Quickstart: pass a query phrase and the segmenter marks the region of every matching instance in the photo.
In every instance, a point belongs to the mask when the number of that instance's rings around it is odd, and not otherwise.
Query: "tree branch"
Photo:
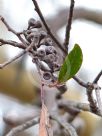
[[[8,40],[0,39],[0,46],[4,45],[5,44],[11,45],[15,47],[22,48],[20,49],[25,49],[27,47],[21,43],[18,43],[14,41],[10,40]]]
[[[58,102],[57,102],[59,107],[65,108],[74,107],[79,110],[80,113],[81,109],[83,111],[87,111],[91,112],[90,109],[90,107],[88,103],[81,103],[76,101],[68,100],[60,99],[62,100],[58,100]]]
[[[78,136],[76,132],[76,131],[72,125],[67,122],[63,120],[59,117],[57,116],[59,115],[55,115],[53,114],[49,117],[52,117],[50,118],[58,122],[61,127],[63,127],[66,131],[68,135],[73,136]]]
[[[88,87],[87,83],[86,83],[79,78],[75,76],[72,78],[80,85],[86,88]]]
[[[37,124],[38,124],[39,121],[34,119],[29,121],[28,121],[25,123],[14,128],[5,136],[15,136],[19,133]]]
[[[21,37],[20,33],[16,32],[13,28],[11,28],[4,18],[1,16],[0,15],[0,19],[4,24],[8,30],[9,31],[11,32],[18,37],[18,38],[27,48],[27,44],[25,40]]]
[[[32,0],[33,4],[35,5],[35,9],[38,14],[46,29],[48,34],[49,34],[56,44],[63,52],[65,55],[65,51],[67,53],[66,51],[59,42],[58,40],[57,42],[57,40],[52,33],[46,22],[40,9],[36,0]]]
[[[92,83],[88,83],[88,87],[89,86],[86,90],[87,91],[87,95],[90,106],[91,112],[96,114],[97,115],[101,116],[102,118],[102,112],[101,114],[100,110],[101,112],[100,107],[97,106],[97,103],[93,97],[93,95],[92,94],[94,89],[97,89],[97,85]]]
[[[69,17],[68,18],[66,29],[65,36],[64,45],[66,49],[67,53],[68,52],[68,48],[70,36],[70,33],[72,21],[74,7],[74,2],[75,4],[74,0],[71,0],[70,9],[68,12]]]
[[[95,89],[95,91],[97,102],[100,112],[101,116],[102,114],[102,104],[100,92],[100,87],[99,89]]]
[[[17,55],[13,58],[8,61],[3,63],[4,64],[0,64],[0,69],[1,69],[8,65],[22,56],[26,53],[29,52],[34,45],[34,40],[26,49],[19,54]]]
[[[73,22],[75,20],[81,19],[90,21],[96,23],[100,25],[102,25],[102,21],[101,14],[102,16],[102,11],[99,11],[87,9],[82,7],[77,7],[79,8],[74,8],[73,18]],[[47,18],[46,20],[49,25],[50,25],[52,32],[54,32],[56,35],[56,32],[66,24],[67,20],[67,16],[69,11],[68,12],[68,8],[64,9],[60,9],[62,10],[58,11],[58,13],[51,18]],[[56,23],[53,23],[54,22]]]
[[[93,83],[97,83],[98,81],[102,75],[102,70],[101,70],[96,77],[93,82]]]

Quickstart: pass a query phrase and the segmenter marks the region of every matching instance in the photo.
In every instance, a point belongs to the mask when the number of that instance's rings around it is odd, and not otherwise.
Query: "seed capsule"
[[[28,29],[33,28],[41,28],[42,26],[41,22],[39,21],[37,21],[33,18],[31,18],[28,22]]]
[[[46,52],[46,54],[54,54],[52,53],[56,54],[57,53],[56,49],[52,46],[47,46],[45,50]]]
[[[41,49],[37,51],[38,56],[41,57],[45,57],[46,53],[45,50]]]
[[[43,78],[46,80],[50,80],[51,78],[51,73],[49,72],[44,72],[43,74]]]

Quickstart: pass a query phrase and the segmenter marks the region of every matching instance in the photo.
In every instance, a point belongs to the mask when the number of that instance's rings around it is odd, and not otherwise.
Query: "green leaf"
[[[82,65],[83,57],[82,51],[79,45],[77,44],[75,44],[75,45],[71,52],[67,55],[63,64],[60,70],[58,80],[59,83],[64,82],[65,82],[71,78],[77,73],[81,66]]]

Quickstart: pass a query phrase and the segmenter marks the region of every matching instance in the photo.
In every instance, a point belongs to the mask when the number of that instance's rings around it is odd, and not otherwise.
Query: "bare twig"
[[[25,44],[16,42],[11,40],[8,40],[0,39],[0,46],[6,45],[10,45],[16,47],[23,49],[27,49],[26,48]],[[34,51],[30,50],[28,51],[33,54],[34,54]]]
[[[21,43],[18,43],[14,41],[10,40],[8,40],[0,39],[0,46],[4,45],[5,44],[11,45],[15,47],[22,48],[20,49],[25,49],[27,47]]]
[[[66,122],[63,120],[58,116],[53,114],[54,115],[49,116],[52,117],[50,118],[58,122],[66,131],[68,135],[73,136],[78,136],[76,131],[72,125],[67,122]]]
[[[92,87],[91,89],[90,84],[91,83],[88,83],[89,87],[87,90],[86,88],[88,100],[90,105],[90,108],[91,112],[97,115],[102,116],[102,115],[98,106],[97,107],[97,103],[93,97],[92,93],[94,88]]]
[[[86,83],[77,77],[75,76],[72,78],[80,85],[86,88],[88,87],[87,83]]]
[[[101,75],[101,71],[97,76],[93,82],[94,83],[86,83],[79,79],[78,77],[74,76],[73,79],[80,85],[86,88],[87,94],[88,99],[90,107],[91,111],[90,109],[91,112],[96,114],[100,116],[102,116],[102,110],[101,112],[102,104],[99,91],[100,89],[100,87],[94,82],[97,82],[99,79]],[[92,94],[94,89],[95,89],[96,96],[97,102],[95,101]],[[97,105],[98,102],[98,107]]]
[[[41,86],[41,91],[40,89],[41,93],[41,103],[42,105],[45,104],[45,92],[44,88],[43,88],[45,84],[43,82],[41,73],[38,60],[35,60],[36,65],[38,70],[39,76],[40,74]]]
[[[100,95],[100,89],[101,89],[97,84],[97,83],[102,75],[102,69],[95,78],[93,82],[93,83],[95,87],[94,87],[97,101],[98,106],[98,110],[100,113],[102,117],[102,103]]]
[[[57,42],[57,40],[53,34],[52,33],[44,18],[42,13],[40,9],[36,0],[32,0],[33,4],[34,2],[35,8],[35,9],[38,14],[46,29],[48,34],[49,34],[59,48],[62,50],[64,54],[68,52],[62,47],[62,46],[59,42],[58,40]]]
[[[66,51],[68,51],[68,47],[69,43],[70,33],[72,21],[73,14],[74,6],[74,0],[71,0],[70,9],[68,12],[68,16],[69,15],[67,23],[65,36],[64,45],[66,49]]]
[[[73,21],[78,20],[86,20],[99,24],[97,25],[102,25],[102,18],[99,17],[102,15],[102,11],[101,10],[97,10],[97,12],[95,9],[91,10],[93,9],[89,9],[81,7],[76,7],[75,9],[74,7]],[[60,9],[57,14],[55,14],[51,19],[50,17],[46,19],[52,30],[57,36],[57,31],[65,25],[67,21],[68,8],[63,8],[65,9]],[[57,23],[53,23],[56,19],[57,21]]]
[[[86,83],[88,84],[85,83],[77,77],[74,76],[73,79],[79,83],[77,84],[79,84],[84,87],[86,88],[87,92],[88,100],[90,104],[90,108],[92,112],[100,116],[102,116],[102,112],[101,107],[102,109],[102,104],[99,91],[100,91],[101,88],[96,84],[101,76],[102,74],[102,70],[101,70],[94,80],[93,83]],[[95,88],[95,91],[97,102],[94,100],[92,93]],[[98,107],[97,105],[98,102]]]
[[[19,133],[25,130],[26,129],[27,129],[37,124],[38,124],[39,121],[34,119],[29,121],[28,121],[25,123],[14,128],[5,136],[15,136]]]
[[[13,62],[22,56],[27,52],[24,51],[20,53],[11,59],[7,61],[2,64],[0,64],[0,69],[1,69]]]
[[[4,24],[8,30],[9,31],[16,35],[21,42],[27,47],[26,41],[21,37],[20,33],[16,32],[13,28],[11,28],[4,18],[1,16],[0,15],[0,19]]]
[[[9,31],[16,35],[17,35],[17,32],[9,26],[5,19],[1,16],[0,15],[0,20],[4,23],[8,30]]]
[[[83,111],[89,111],[90,113],[90,107],[88,103],[82,103],[75,101],[70,100],[66,100],[62,99],[63,100],[59,100],[57,103],[59,104],[57,105],[63,108],[67,107],[65,108],[74,107],[80,111],[78,112]]]
[[[98,86],[97,83],[99,79],[99,77],[102,75],[100,73],[102,72],[100,72],[97,76],[93,82],[94,88],[95,90],[96,98],[98,106],[98,110],[100,113],[102,117],[102,103],[100,93],[101,87]],[[94,83],[95,80],[96,83]]]
[[[102,70],[101,70],[96,77],[93,82],[93,83],[97,83],[98,81],[102,75]]]
[[[95,91],[97,102],[101,115],[102,115],[102,103],[100,95],[100,89],[95,89]]]
[[[76,101],[66,100],[63,99],[58,101],[57,103],[60,109],[61,108],[65,108],[63,109],[72,115],[76,115],[75,116],[82,111],[86,111],[91,112],[102,117],[102,110],[101,112],[102,107],[100,106],[102,106],[100,102],[100,100],[97,100],[99,103],[97,107],[97,104],[92,95],[92,93],[88,92],[87,91],[88,95],[89,104],[87,103],[81,103]],[[97,98],[99,99],[100,93],[99,96]]]
[[[16,60],[22,56],[26,53],[30,51],[29,50],[34,46],[34,40],[26,49],[16,56],[8,61],[3,63],[4,64],[0,64],[0,69],[4,68],[6,66]]]

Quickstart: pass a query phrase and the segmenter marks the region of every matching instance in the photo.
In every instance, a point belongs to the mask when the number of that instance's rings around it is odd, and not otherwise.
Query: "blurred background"
[[[102,0],[75,0],[75,9],[72,26],[71,32],[70,43],[70,50],[72,49],[74,44],[78,43],[82,49],[84,58],[82,66],[79,72],[78,71],[78,76],[82,79],[87,82],[92,81],[98,73],[102,68],[102,60],[101,62],[102,54]],[[34,102],[38,101],[39,93],[39,79],[33,63],[30,57],[27,56],[20,59],[6,67],[2,70],[0,70],[0,92],[7,95],[14,97],[23,102],[28,103]],[[24,30],[27,26],[28,20],[32,17],[39,20],[38,14],[34,11],[34,7],[32,1],[24,0],[19,1],[17,0],[0,0],[0,13],[15,30],[20,31]],[[56,36],[58,40],[62,43],[65,35],[65,27],[67,19],[67,14],[70,4],[70,0],[56,0],[58,1],[52,0],[38,0],[39,5],[52,31]],[[81,136],[101,136],[95,131],[102,127],[101,119],[98,117],[88,113],[85,113],[81,115],[84,120],[86,124],[83,135]],[[86,92],[84,88],[79,86],[76,82],[71,79],[68,82],[68,89],[69,91],[63,96],[67,99],[77,100],[82,102],[87,102]],[[9,46],[0,47],[0,64],[7,60],[18,54],[22,50]],[[8,32],[4,25],[0,21],[0,38],[6,39],[10,39],[18,41],[18,40],[15,36]],[[99,85],[102,86],[102,77],[99,82]],[[35,76],[32,76],[32,70],[33,72]]]

